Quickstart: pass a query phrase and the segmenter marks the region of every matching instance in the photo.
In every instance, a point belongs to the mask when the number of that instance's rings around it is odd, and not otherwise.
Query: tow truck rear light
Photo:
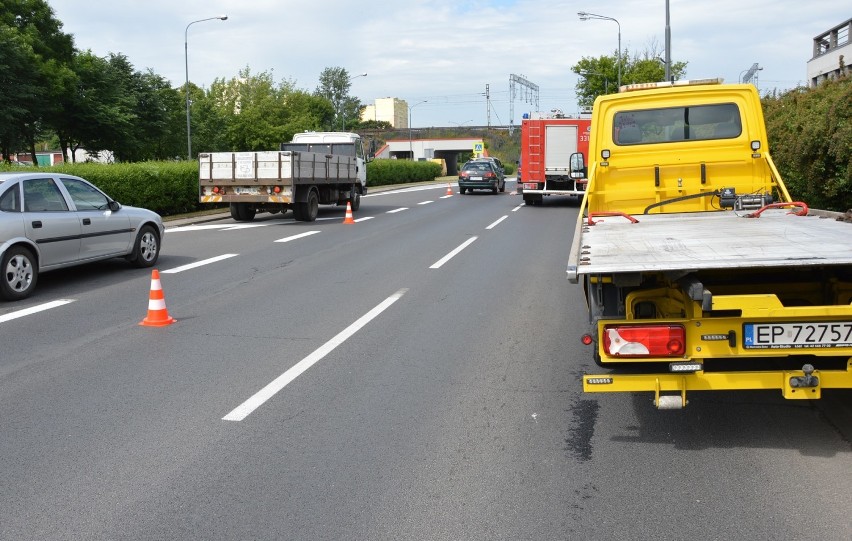
[[[607,355],[621,357],[681,357],[685,352],[685,328],[681,325],[605,325],[604,330],[604,350]]]

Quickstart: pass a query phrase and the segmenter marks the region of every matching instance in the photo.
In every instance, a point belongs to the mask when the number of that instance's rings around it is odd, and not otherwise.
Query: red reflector
[[[592,336],[588,334],[584,334],[581,338],[582,343],[585,345],[591,345],[593,342],[593,338]]]
[[[274,192],[276,193],[280,193],[281,189],[280,186],[275,186],[274,188]]]
[[[683,326],[679,325],[605,325],[604,330],[604,349],[607,355],[623,357],[665,357],[682,356],[685,351],[685,331]]]
[[[219,188],[217,187],[213,187],[213,193],[219,193]]]

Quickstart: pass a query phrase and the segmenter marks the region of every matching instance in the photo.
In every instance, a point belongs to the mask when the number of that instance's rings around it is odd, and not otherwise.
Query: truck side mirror
[[[570,177],[578,179],[586,178],[586,170],[584,154],[582,152],[572,153],[569,159],[570,169]]]

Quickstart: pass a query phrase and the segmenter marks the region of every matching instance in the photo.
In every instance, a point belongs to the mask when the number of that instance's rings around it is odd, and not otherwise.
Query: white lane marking
[[[276,240],[274,242],[282,243],[291,241],[310,236],[314,234],[320,233],[320,231],[314,230],[315,231],[310,231]]]
[[[504,215],[499,219],[494,222],[485,228],[488,230],[492,229],[502,222],[508,218],[508,215]]]
[[[291,367],[266,386],[221,419],[228,421],[241,421],[263,404],[296,378],[327,355],[402,297],[408,291],[406,287],[396,292],[309,355]]]
[[[238,254],[232,254],[225,254],[193,263],[162,271],[160,272],[163,274],[174,274],[209,264],[240,255]]]
[[[447,194],[449,195],[445,195],[440,198],[443,199],[444,199],[452,197],[452,194]]]
[[[4,315],[0,315],[0,323],[23,317],[46,310],[58,307],[75,301],[75,299],[59,299],[59,300],[48,302],[28,308],[9,313]]]
[[[410,210],[406,207],[401,207],[403,208],[398,208],[393,210],[387,211],[386,214],[392,214],[400,212],[407,210]]]
[[[426,205],[434,202],[430,200],[426,200],[428,201],[423,201],[417,204],[420,205]]]
[[[367,216],[369,217],[365,217],[359,218],[354,220],[356,223],[373,219],[375,217],[371,216]]]
[[[266,223],[259,223],[257,224],[239,224],[228,227],[221,230],[223,231],[227,231],[244,229],[262,227],[266,227],[272,224]]]
[[[234,226],[231,224],[206,224],[204,225],[196,225],[180,226],[172,228],[168,228],[164,231],[168,233],[179,232],[194,231],[216,229],[221,229]]]
[[[373,197],[396,194],[404,193],[409,192],[429,190],[438,189],[445,189],[445,187],[440,185],[425,185],[427,186],[413,187],[395,190],[391,190],[374,193],[370,193],[361,197]]]
[[[459,246],[440,260],[429,267],[431,269],[438,269],[444,264],[472,243],[479,237],[473,236]]]
[[[526,206],[523,204],[521,204],[516,207],[512,209],[512,212],[516,212],[517,211],[524,206]]]

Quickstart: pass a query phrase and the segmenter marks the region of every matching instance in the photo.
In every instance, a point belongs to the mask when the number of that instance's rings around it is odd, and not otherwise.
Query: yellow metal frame
[[[804,376],[804,372],[799,370],[764,372],[699,372],[687,374],[677,373],[645,374],[631,374],[583,375],[583,390],[588,393],[629,392],[655,392],[655,405],[660,403],[660,397],[665,393],[679,393],[685,407],[687,392],[695,391],[773,390],[780,390],[785,399],[820,399],[822,389],[852,389],[852,357],[847,364],[846,370],[815,370],[812,375],[818,379],[818,384],[813,387],[793,387],[790,383],[791,379]],[[606,381],[606,383],[590,383],[589,380]]]

